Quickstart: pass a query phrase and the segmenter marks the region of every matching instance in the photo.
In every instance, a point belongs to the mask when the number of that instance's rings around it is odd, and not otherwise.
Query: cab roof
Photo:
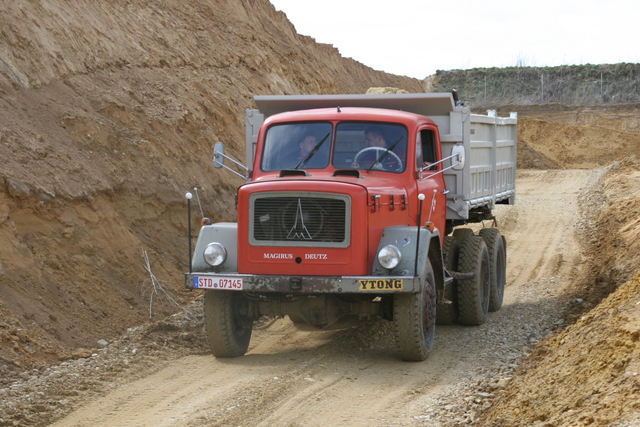
[[[414,93],[410,94],[344,95],[277,95],[257,96],[253,97],[259,110],[266,118],[277,113],[312,109],[354,107],[377,108],[408,112],[425,116],[438,116],[447,115],[454,110],[454,102],[451,93]]]
[[[325,120],[334,121],[361,121],[394,122],[408,124],[417,120],[422,121],[433,122],[430,118],[409,112],[389,109],[377,108],[355,107],[334,107],[332,108],[320,108],[305,110],[299,110],[287,111],[275,114],[267,118],[264,123],[268,125],[274,123]]]

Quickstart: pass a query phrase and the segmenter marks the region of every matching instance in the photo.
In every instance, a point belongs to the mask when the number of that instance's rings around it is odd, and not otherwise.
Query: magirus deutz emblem
[[[296,213],[294,223],[288,233],[286,237],[289,240],[312,240],[311,234],[307,228],[305,224],[305,214],[303,213],[301,201],[302,200],[298,199]]]

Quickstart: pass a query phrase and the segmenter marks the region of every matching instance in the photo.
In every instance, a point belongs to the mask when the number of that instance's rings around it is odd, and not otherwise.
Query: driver
[[[377,147],[385,149],[387,148],[387,142],[381,129],[377,128],[370,128],[365,131],[365,148],[373,147]],[[366,153],[360,157],[359,162],[353,161],[351,165],[352,168],[361,169],[366,169],[372,166],[376,162],[383,151],[381,150],[373,150]]]

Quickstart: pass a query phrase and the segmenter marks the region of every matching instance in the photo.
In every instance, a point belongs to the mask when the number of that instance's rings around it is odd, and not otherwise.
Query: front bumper
[[[242,282],[241,287],[226,288],[215,286],[207,286],[206,289],[225,289],[254,292],[300,294],[335,293],[357,293],[361,294],[396,293],[415,293],[420,291],[420,278],[411,276],[296,276],[274,275],[258,275],[230,273],[221,274],[217,273],[194,272],[185,274],[185,287],[189,289],[198,289],[206,287],[197,285],[205,279],[210,278],[215,280],[224,279],[224,283],[231,282],[235,284]]]

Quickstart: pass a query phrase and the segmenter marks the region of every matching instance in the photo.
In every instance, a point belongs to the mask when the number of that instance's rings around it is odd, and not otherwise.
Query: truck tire
[[[490,265],[489,254],[486,243],[482,237],[473,235],[468,235],[461,243],[459,262],[459,271],[465,273],[474,273],[474,278],[467,280],[459,280],[458,285],[458,294],[459,322],[465,325],[476,326],[485,323],[488,311],[490,292]]]
[[[211,350],[215,357],[221,358],[242,356],[246,353],[252,333],[253,320],[249,316],[249,303],[242,292],[222,290],[204,290],[204,319],[206,336]]]
[[[479,235],[484,238],[486,244],[488,249],[490,261],[490,297],[488,311],[493,312],[498,311],[501,307],[503,302],[506,279],[506,252],[503,238],[500,234],[498,229],[494,228],[486,228],[479,231]]]
[[[458,242],[462,242],[466,237],[470,235],[474,235],[474,233],[472,229],[468,228],[458,228],[453,231],[452,235]]]
[[[393,320],[395,340],[401,359],[407,361],[422,361],[426,359],[432,347],[433,343],[435,328],[436,297],[435,290],[435,280],[432,265],[428,262],[425,282],[420,292],[413,294],[400,293],[394,295],[393,306]]]
[[[302,324],[306,323],[304,319],[301,317],[297,315],[293,314],[288,314],[288,316],[293,323],[296,324]]]
[[[451,302],[451,304],[443,304],[437,305],[436,314],[436,324],[441,325],[449,325],[455,323],[458,317],[457,288],[457,281],[453,280],[444,293],[444,298]],[[445,267],[448,271],[458,271],[458,262],[460,247],[458,240],[452,236],[446,236],[444,240],[443,255]]]

